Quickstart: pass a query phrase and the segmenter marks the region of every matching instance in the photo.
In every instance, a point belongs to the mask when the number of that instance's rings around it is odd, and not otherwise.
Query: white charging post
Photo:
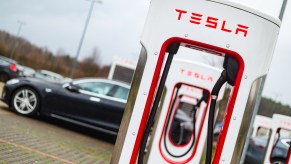
[[[135,73],[127,105],[114,150],[111,163],[136,163],[141,146],[144,138],[145,130],[152,126],[147,122],[153,118],[149,117],[159,104],[162,91],[169,67],[171,67],[171,60],[176,52],[177,45],[205,52],[211,55],[217,55],[226,58],[233,58],[238,64],[237,74],[231,92],[223,122],[222,128],[214,154],[212,163],[216,164],[233,163],[239,163],[242,157],[242,153],[247,137],[250,125],[251,119],[254,114],[254,109],[263,77],[267,75],[281,24],[280,20],[248,6],[226,0],[187,0],[183,1],[177,0],[169,0],[166,2],[162,0],[152,0],[151,3],[141,39],[142,48],[138,64]]]
[[[285,162],[288,164],[290,164],[291,162],[289,159],[290,158],[290,154],[288,154],[288,151],[283,151],[279,150],[281,156],[277,158],[276,155],[279,155],[277,154],[272,155],[275,148],[276,147],[277,147],[278,142],[284,142],[283,144],[289,145],[290,148],[290,146],[289,142],[291,141],[291,117],[283,115],[278,114],[274,114],[272,118],[272,132],[271,136],[267,145],[265,158],[264,160],[264,164],[268,164],[272,163],[274,159],[281,159],[286,160]],[[283,139],[283,140],[280,139],[284,138]],[[283,141],[286,140],[286,142]],[[284,162],[283,161],[279,161],[282,162]]]
[[[252,137],[253,137],[257,136],[260,129],[263,128],[267,131],[266,132],[265,136],[268,136],[272,127],[272,118],[271,118],[264,116],[260,115],[256,115],[255,118],[253,125],[253,130]]]

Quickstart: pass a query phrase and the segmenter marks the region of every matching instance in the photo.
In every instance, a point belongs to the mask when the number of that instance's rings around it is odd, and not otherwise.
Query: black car
[[[250,140],[247,151],[246,156],[244,163],[247,164],[258,164],[263,163],[265,152],[266,154],[266,146],[268,141],[268,137],[264,136],[260,136],[258,137],[252,137]],[[291,138],[278,138],[280,139],[276,139],[276,141],[274,145],[273,144],[273,149],[270,160],[272,163],[273,164],[286,163],[287,154],[291,143]]]
[[[10,79],[17,78],[15,77],[20,77],[22,72],[19,70],[17,62],[9,58],[3,57],[5,56],[0,56],[0,82],[5,82]]]
[[[218,137],[220,133],[222,126],[222,121],[217,121],[217,123],[215,125],[214,132],[213,130],[214,139],[217,140],[218,140]]]
[[[90,78],[74,80],[66,83],[62,83],[50,82],[35,78],[25,77],[27,78],[21,78],[9,80],[3,88],[2,99],[12,109],[21,115],[30,116],[34,115],[37,113],[84,126],[110,134],[117,135],[119,127],[123,114],[130,86],[124,83],[105,79]]]

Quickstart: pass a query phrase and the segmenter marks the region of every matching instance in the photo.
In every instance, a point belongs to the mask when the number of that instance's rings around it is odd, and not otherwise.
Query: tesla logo
[[[197,93],[201,94],[202,92],[202,90],[194,87],[184,85],[183,84],[181,88],[186,91],[192,92],[193,93]]]
[[[192,70],[187,70],[182,68],[181,70],[180,68],[180,73],[183,75],[185,75],[189,77],[193,77],[193,78],[205,81],[213,82],[213,78],[212,76],[208,76],[201,74],[197,72],[193,72]]]
[[[247,36],[248,30],[249,27],[244,25],[239,24],[238,23],[234,29],[229,27],[228,28],[228,24],[226,20],[221,20],[215,17],[209,16],[206,17],[201,14],[192,12],[188,14],[188,11],[177,9],[176,10],[176,11],[178,15],[177,20],[180,21],[183,19],[189,19],[189,22],[193,24],[200,25],[202,24],[207,27],[223,31],[224,32],[237,34],[235,35],[242,35],[245,37]],[[185,18],[185,15],[189,15],[188,16],[188,18]]]
[[[266,121],[263,121],[261,122],[263,126],[264,125],[268,127],[271,126],[270,122]]]
[[[280,123],[284,126],[286,126],[291,127],[291,122],[281,120]]]

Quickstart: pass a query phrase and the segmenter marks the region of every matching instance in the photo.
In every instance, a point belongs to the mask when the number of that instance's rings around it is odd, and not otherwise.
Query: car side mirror
[[[66,87],[69,91],[79,93],[79,89],[81,89],[79,87],[71,83],[68,83],[70,84]]]

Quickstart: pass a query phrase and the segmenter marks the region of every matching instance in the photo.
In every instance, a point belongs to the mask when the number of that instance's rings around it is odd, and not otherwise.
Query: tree
[[[77,70],[75,74],[76,77],[87,77],[98,76],[98,73],[101,67],[100,64],[101,63],[100,56],[99,52],[96,47],[94,47],[92,53],[87,57],[82,60],[78,65]],[[83,71],[80,71],[81,70]]]
[[[9,57],[14,44],[12,44],[18,42],[20,46],[18,46],[14,53],[14,58],[19,64],[34,68],[38,70],[41,69],[49,70],[60,74],[64,76],[69,75],[73,59],[70,54],[66,53],[64,49],[59,48],[56,54],[54,54],[46,48],[41,48],[34,45],[25,39],[20,37],[16,37],[4,31],[0,31],[0,53],[4,56]],[[108,75],[109,69],[108,65],[102,68],[101,64],[102,62],[101,58],[100,53],[96,47],[94,47],[90,55],[82,60],[81,62],[78,62],[78,66],[75,73],[76,77],[96,77],[100,76],[104,77]]]

